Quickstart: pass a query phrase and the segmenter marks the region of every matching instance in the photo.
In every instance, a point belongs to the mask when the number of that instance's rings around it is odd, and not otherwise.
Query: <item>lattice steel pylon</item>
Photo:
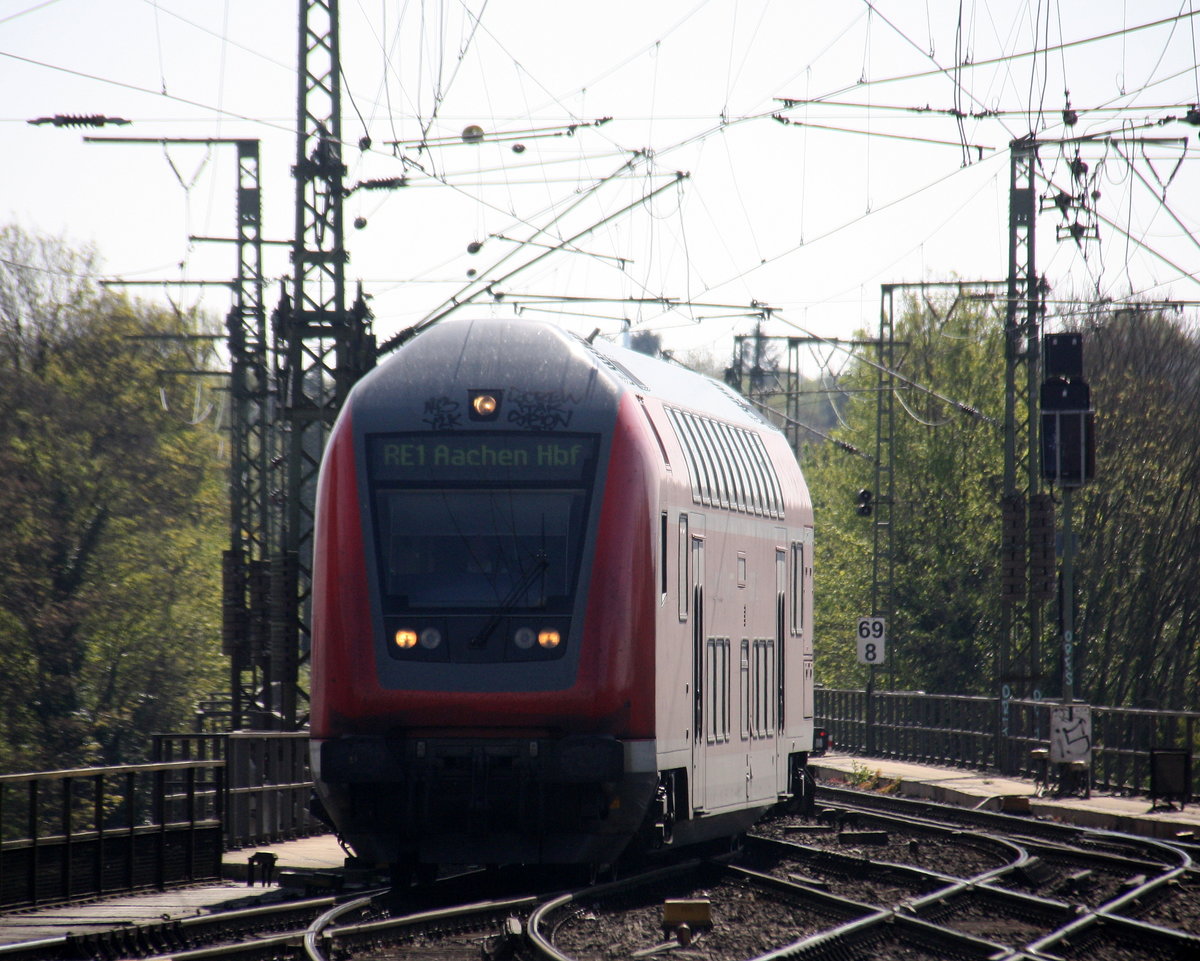
[[[344,166],[342,162],[338,0],[299,0],[298,90],[295,215],[291,296],[285,293],[273,315],[284,478],[282,497],[285,507],[271,562],[269,670],[263,678],[269,715],[264,726],[286,730],[302,727],[307,714],[300,674],[308,652],[315,490],[321,455],[335,417],[355,381],[373,365],[375,352],[368,311],[360,293],[351,309],[346,307],[345,266],[348,258],[343,241]]]
[[[266,577],[279,512],[272,501],[270,480],[275,446],[273,387],[263,296],[260,156],[258,140],[237,140],[238,170],[236,238],[238,269],[234,303],[225,320],[231,365],[231,438],[230,491],[231,541],[223,559],[223,651],[230,659],[231,726],[242,727],[259,698],[266,640]]]
[[[895,584],[894,521],[895,481],[894,459],[895,441],[895,373],[896,369],[895,316],[895,284],[881,285],[881,300],[879,333],[877,347],[877,384],[875,470],[875,500],[872,533],[873,537],[871,595],[871,615],[885,617],[889,630],[895,631]],[[896,651],[894,643],[887,657],[889,690],[896,688]],[[876,668],[873,664],[870,669],[873,682]]]
[[[1038,204],[1035,183],[1038,143],[1032,136],[1011,143],[1009,265],[1005,327],[1005,391],[1003,512],[1006,524],[1004,549],[1013,554],[1015,572],[1003,598],[998,672],[1001,718],[998,726],[997,757],[1002,770],[1011,766],[1004,755],[1008,732],[1008,702],[1012,697],[1035,695],[1041,678],[1042,599],[1035,591],[1028,574],[1029,524],[1035,498],[1041,497],[1041,480],[1038,461],[1038,386],[1040,382],[1043,286],[1036,272],[1035,224]]]

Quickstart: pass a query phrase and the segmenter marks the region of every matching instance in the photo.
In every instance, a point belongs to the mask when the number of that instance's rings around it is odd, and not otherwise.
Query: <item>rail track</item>
[[[943,959],[1138,961],[1200,958],[1200,878],[1190,845],[858,792],[824,789],[819,820],[775,819],[761,824],[737,852],[718,858],[676,863],[603,884],[562,891],[517,874],[472,874],[405,891],[380,891],[342,903],[326,898],[71,939],[66,944],[16,946],[0,952],[0,961],[139,958],[358,961],[604,961],[671,956],[708,961],[790,958],[853,961],[870,958]]]

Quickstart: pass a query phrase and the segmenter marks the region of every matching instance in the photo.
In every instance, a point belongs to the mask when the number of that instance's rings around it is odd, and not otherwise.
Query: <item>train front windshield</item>
[[[449,607],[458,608],[544,608],[554,598],[566,599],[572,592],[584,530],[583,520],[584,490],[530,490],[494,488],[490,489],[435,491],[407,490],[384,493],[381,498],[382,555],[386,558],[385,594],[411,608]]]
[[[369,444],[380,580],[386,608],[394,610],[469,609],[568,609],[578,573],[598,441],[591,435],[552,435],[503,432],[463,432],[375,436]]]

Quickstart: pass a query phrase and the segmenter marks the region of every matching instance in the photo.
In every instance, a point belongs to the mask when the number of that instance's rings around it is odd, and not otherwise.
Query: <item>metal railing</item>
[[[0,775],[0,907],[28,906],[219,878],[225,850],[325,832],[329,829],[307,812],[312,783],[308,765],[307,733],[235,732],[223,734],[152,735],[153,763],[146,764]]]
[[[0,906],[31,905],[219,877],[223,847],[221,833],[224,797],[224,764],[219,761],[180,762],[0,775]]]
[[[308,806],[313,784],[309,766],[308,737],[307,732],[240,732],[152,735],[154,760],[222,760],[226,763],[224,839],[226,850],[327,832],[329,828],[309,814]]]
[[[818,688],[815,693],[816,724],[829,730],[836,747],[848,753],[983,770],[998,770],[1006,774],[1034,777],[1044,776],[1032,751],[1050,748],[1051,711],[1059,702],[928,694],[921,692],[874,692],[869,699],[865,691]],[[1091,787],[1107,791],[1146,795],[1151,789],[1150,749],[1176,748],[1195,754],[1200,712],[1166,711],[1091,705]],[[1192,770],[1191,795],[1200,797],[1200,771]]]

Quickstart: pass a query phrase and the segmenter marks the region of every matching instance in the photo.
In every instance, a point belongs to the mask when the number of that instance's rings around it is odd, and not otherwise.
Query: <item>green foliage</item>
[[[1094,704],[1194,710],[1200,691],[1200,501],[1200,336],[1188,319],[1151,310],[1095,311],[1079,329],[1085,336],[1085,371],[1096,412],[1097,478],[1075,492],[1077,696]],[[898,381],[895,387],[893,550],[895,595],[885,676],[898,686],[940,693],[994,693],[1001,626],[998,567],[1003,463],[1003,317],[988,306],[909,303],[896,323]],[[874,520],[854,512],[857,490],[874,487],[877,417],[876,389],[890,386],[864,359],[850,368],[840,384],[850,393],[835,438],[860,454],[829,443],[813,443],[802,456],[816,511],[817,679],[830,687],[863,687],[868,670],[856,663],[853,628],[856,618],[871,611]],[[1044,606],[1045,635],[1041,637],[1043,692],[1055,697],[1060,683],[1057,604]],[[970,405],[984,416],[967,414],[946,399]],[[886,584],[886,566],[880,565],[880,592]],[[1061,489],[1054,492],[1061,527]]]
[[[641,330],[633,333],[630,338],[630,348],[652,357],[660,356],[662,345],[660,335],[649,330]]]
[[[1077,589],[1080,691],[1094,703],[1194,710],[1200,693],[1200,590],[1200,460],[1200,337],[1186,319],[1153,311],[1122,311],[1096,318],[1082,330],[1085,344],[1085,370],[1096,411],[1097,477],[1077,492],[1074,526],[1079,542]]]
[[[883,375],[872,354],[851,367],[840,383],[848,392],[841,426],[831,433],[843,446],[816,443],[806,450],[803,463],[813,495],[818,533],[816,553],[818,679],[829,686],[863,686],[867,669],[856,663],[853,626],[858,615],[871,614],[873,544],[877,514],[867,518],[856,513],[857,491],[871,489],[878,507],[887,490],[875,490],[877,400],[894,400],[892,530],[895,596],[889,634],[889,664],[881,669],[900,687],[977,694],[990,690],[999,611],[997,577],[999,534],[998,501],[1003,452],[999,424],[1003,411],[1002,320],[987,306],[962,299],[953,303],[908,305],[895,323],[897,379]],[[886,563],[880,562],[876,607],[885,608]],[[962,411],[963,403],[981,414]]]
[[[187,337],[201,332],[198,319],[131,304],[91,285],[94,257],[8,227],[0,231],[0,474],[5,478],[0,502],[0,632],[0,770],[35,769],[140,760],[151,730],[179,728],[198,694],[219,677],[219,553],[227,531],[216,396],[198,380],[163,371],[203,368],[208,350]]]
[[[882,773],[880,769],[873,769],[857,761],[852,761],[851,769],[846,775],[846,781],[849,786],[865,790],[873,790],[877,788],[882,780]]]

